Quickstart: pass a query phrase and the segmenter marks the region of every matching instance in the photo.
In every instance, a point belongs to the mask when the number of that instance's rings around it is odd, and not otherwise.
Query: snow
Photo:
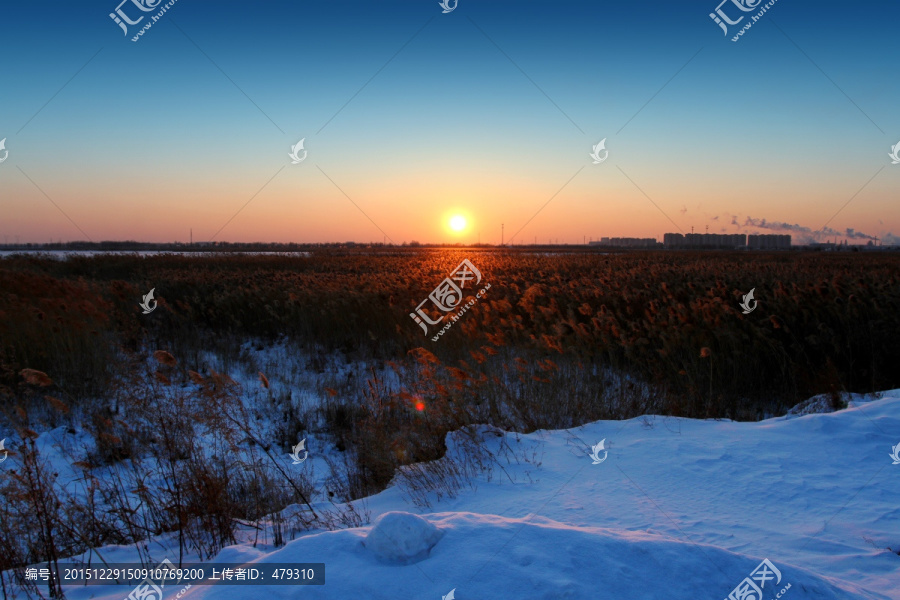
[[[375,525],[335,531],[309,533],[278,549],[244,543],[224,549],[216,559],[221,562],[295,563],[325,562],[325,586],[193,586],[180,597],[186,600],[291,599],[440,599],[453,589],[457,600],[496,598],[521,600],[619,598],[625,600],[652,599],[725,598],[766,558],[781,572],[780,583],[769,581],[763,589],[763,600],[771,600],[789,584],[781,600],[875,599],[900,598],[900,465],[891,465],[890,449],[900,441],[900,389],[871,396],[851,396],[848,408],[832,412],[786,416],[753,423],[648,416],[626,421],[600,421],[569,430],[480,436],[494,458],[494,471],[449,495],[431,497],[431,507],[415,506],[399,484],[365,500]],[[105,585],[67,588],[68,599],[122,599],[130,591]],[[594,466],[589,456],[590,447],[605,438],[608,460]],[[127,548],[100,549],[107,560],[134,560]],[[448,448],[459,450],[461,432],[448,435]],[[167,587],[166,598],[174,598],[180,589]]]
[[[422,560],[440,539],[442,535],[438,528],[422,517],[406,512],[393,511],[383,514],[378,518],[368,534],[364,542],[365,547],[381,560],[389,563],[408,564]]]
[[[810,398],[805,401],[800,403],[789,410],[786,415],[788,417],[801,416],[809,414],[814,414],[834,412],[834,400],[830,394],[820,394]],[[839,394],[839,401],[846,402],[850,396],[849,394]]]

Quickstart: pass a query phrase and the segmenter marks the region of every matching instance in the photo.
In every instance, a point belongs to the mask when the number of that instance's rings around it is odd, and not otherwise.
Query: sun
[[[455,215],[450,219],[449,224],[451,229],[457,232],[461,232],[466,228],[467,224],[466,218],[460,215]]]

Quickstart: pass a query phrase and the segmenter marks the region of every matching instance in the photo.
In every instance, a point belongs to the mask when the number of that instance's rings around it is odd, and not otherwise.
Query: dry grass
[[[817,393],[834,390],[869,391],[900,386],[895,365],[900,352],[900,256],[889,254],[636,253],[610,256],[583,254],[559,255],[422,250],[369,255],[357,252],[321,252],[309,257],[267,256],[156,257],[102,256],[59,261],[17,257],[0,262],[0,381],[12,396],[30,370],[41,371],[75,397],[100,396],[121,367],[122,356],[150,345],[162,363],[176,370],[175,354],[185,369],[200,370],[203,352],[214,351],[233,367],[241,363],[240,344],[247,339],[276,339],[285,335],[299,350],[313,355],[337,351],[352,359],[411,364],[416,347],[432,352],[447,377],[441,389],[451,389],[462,376],[483,395],[469,400],[488,404],[488,416],[499,419],[500,404],[514,405],[529,428],[547,424],[523,404],[580,380],[590,382],[591,389],[575,390],[575,407],[597,415],[605,413],[599,403],[584,396],[597,393],[596,369],[610,367],[665,390],[673,411],[686,416],[752,419]],[[465,256],[474,261],[493,289],[436,344],[423,334],[407,314]],[[156,287],[161,306],[144,317],[136,304],[149,287]],[[737,301],[754,286],[760,308],[743,316]]]

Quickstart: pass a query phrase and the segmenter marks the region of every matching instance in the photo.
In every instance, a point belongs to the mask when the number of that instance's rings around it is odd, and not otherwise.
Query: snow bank
[[[367,551],[359,551],[358,532],[346,531],[318,534],[301,540],[258,562],[286,562],[321,559],[326,561],[326,585],[301,588],[268,586],[264,593],[254,588],[226,587],[194,587],[183,597],[192,600],[241,600],[264,597],[268,600],[289,600],[299,598],[348,600],[352,598],[438,600],[455,587],[455,600],[495,598],[505,600],[589,600],[604,598],[662,600],[723,599],[760,564],[764,557],[747,557],[710,546],[676,540],[653,534],[573,526],[545,518],[517,519],[469,513],[430,514],[429,519],[447,533],[427,560],[411,565],[384,565]],[[777,586],[771,581],[763,588],[767,600],[790,584],[783,600],[884,600],[884,597],[837,584],[790,564],[775,562],[782,578]]]
[[[422,560],[440,539],[442,535],[438,528],[419,516],[406,512],[388,512],[379,517],[366,538],[364,545],[377,557],[385,562],[404,564],[408,564]]]
[[[550,600],[612,598],[635,600],[724,599],[767,558],[781,577],[767,582],[761,600],[896,600],[900,568],[900,465],[893,465],[889,453],[900,440],[900,389],[872,397],[852,397],[846,410],[776,418],[754,423],[657,417],[618,421],[601,421],[569,430],[484,436],[485,447],[529,460],[497,460],[495,477],[480,477],[474,489],[463,488],[454,497],[433,498],[431,513],[410,506],[397,486],[365,500],[376,522],[373,526],[308,534],[277,550],[241,544],[223,550],[216,560],[237,559],[260,563],[325,562],[325,586],[194,586],[178,600],[311,599],[317,600],[378,599],[438,600],[455,588],[454,599]],[[65,589],[69,600],[122,600],[131,591],[103,585]],[[588,449],[605,438],[608,457],[600,464],[592,464]],[[126,557],[104,548],[105,556],[125,561]]]

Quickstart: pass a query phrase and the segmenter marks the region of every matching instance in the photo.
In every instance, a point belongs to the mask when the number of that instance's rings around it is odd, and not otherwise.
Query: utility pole
[[[502,247],[505,243],[505,224],[501,223],[501,245]]]
[[[192,227],[190,230],[190,244],[192,247]]]

